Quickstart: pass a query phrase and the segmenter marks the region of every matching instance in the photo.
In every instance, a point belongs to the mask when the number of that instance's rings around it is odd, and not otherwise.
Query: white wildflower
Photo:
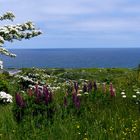
[[[133,89],[134,92],[137,92],[139,90],[137,89]]]
[[[125,92],[121,92],[121,95],[125,95]]]
[[[137,106],[139,103],[140,102],[136,102]]]
[[[126,95],[123,95],[122,98],[126,98]]]
[[[84,91],[82,90],[77,90],[81,93]]]
[[[134,98],[138,97],[136,95],[132,95],[133,99]]]
[[[140,94],[139,90],[138,92],[137,90],[136,94]]]
[[[90,93],[86,92],[83,94],[87,95]]]

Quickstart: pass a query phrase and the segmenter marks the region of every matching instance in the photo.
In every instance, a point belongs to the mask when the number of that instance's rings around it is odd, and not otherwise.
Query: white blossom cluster
[[[2,27],[0,27],[0,53],[8,56],[14,57],[17,55],[13,54],[6,49],[3,48],[5,41],[9,41],[12,42],[15,40],[29,39],[31,38],[39,35],[43,33],[40,30],[36,30],[35,25],[30,21],[27,22],[22,24],[12,25],[6,25]],[[0,20],[5,20],[7,19],[12,20],[16,17],[10,12],[8,12],[2,16],[0,16]]]
[[[12,103],[13,101],[13,97],[9,94],[8,94],[5,92],[1,91],[0,94],[0,101],[3,103]]]
[[[53,92],[54,92],[61,89],[61,87],[60,86],[54,87],[56,86],[47,85],[47,89]],[[38,85],[38,89],[42,92],[43,92],[43,86]],[[36,87],[35,85],[29,85],[29,88],[34,90]]]
[[[21,76],[17,75],[16,77],[20,79],[21,80],[26,81],[24,82],[29,82],[34,84],[38,83],[36,82],[31,78],[30,78],[27,76]]]
[[[23,77],[25,76],[21,76],[19,77],[25,81],[34,82],[32,79],[27,76]]]
[[[47,86],[48,90],[49,90],[53,92],[58,91],[56,90],[60,90],[60,89],[62,85],[62,84],[57,82],[57,77],[55,76],[50,75],[46,74],[41,74],[41,75],[37,73],[29,73],[26,75],[16,75],[15,77],[19,79],[19,81],[23,82],[21,81],[23,81],[29,84],[28,87],[29,88],[34,90],[36,87],[37,84],[38,86],[38,87],[41,91],[43,90],[43,86]],[[45,80],[46,82],[48,78],[49,79],[51,80],[54,79],[53,82],[54,83],[52,83],[47,82],[46,84]]]
[[[6,12],[6,13],[2,15],[4,16],[0,16],[0,20],[8,20],[6,19],[13,21],[13,20],[15,17],[13,13],[11,12]]]
[[[121,94],[122,96],[122,98],[126,98],[127,97],[125,91],[126,90],[122,90]]]
[[[6,49],[2,47],[0,47],[0,53],[11,57],[16,57],[16,54],[11,53]]]

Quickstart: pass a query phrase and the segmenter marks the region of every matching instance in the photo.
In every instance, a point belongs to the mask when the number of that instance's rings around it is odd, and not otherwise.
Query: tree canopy
[[[29,39],[31,38],[39,35],[43,33],[40,30],[36,29],[35,25],[30,21],[29,21],[27,22],[26,22],[22,24],[11,25],[7,25],[0,27],[0,54],[3,54],[8,56],[15,57],[16,55],[12,53],[8,50],[5,47],[4,49],[4,45],[5,41],[14,42],[12,41],[17,40],[21,41],[23,39]],[[0,19],[1,21],[5,20],[9,20],[13,21],[15,17],[15,15],[11,12],[6,12],[6,13],[1,16],[0,15]]]

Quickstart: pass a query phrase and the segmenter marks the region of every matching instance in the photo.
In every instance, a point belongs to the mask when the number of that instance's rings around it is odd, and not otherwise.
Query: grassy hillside
[[[13,96],[13,103],[6,104],[1,102],[0,107],[0,140],[20,140],[24,139],[29,140],[35,139],[36,140],[119,140],[123,139],[130,140],[140,140],[140,77],[139,70],[129,69],[99,69],[95,68],[87,69],[39,69],[22,69],[22,72],[14,76],[10,76],[7,74],[0,74],[0,90],[3,90]],[[15,99],[15,96],[20,97]]]

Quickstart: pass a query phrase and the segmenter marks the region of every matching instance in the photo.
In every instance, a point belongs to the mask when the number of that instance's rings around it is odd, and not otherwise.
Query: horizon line
[[[112,47],[114,48],[109,47],[105,47],[99,48],[101,47],[97,47],[95,48],[7,48],[7,49],[12,50],[16,50],[20,49],[18,50],[23,49],[37,49],[35,50],[40,49],[140,49],[140,47]]]

